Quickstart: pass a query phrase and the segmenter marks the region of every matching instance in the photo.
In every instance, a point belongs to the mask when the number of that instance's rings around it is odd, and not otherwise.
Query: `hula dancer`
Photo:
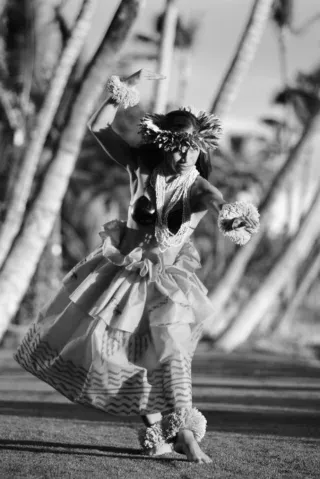
[[[219,121],[215,116],[185,108],[162,115],[146,115],[140,122],[141,147],[133,148],[114,132],[111,126],[119,106],[130,107],[140,100],[135,86],[143,79],[158,80],[162,77],[143,69],[126,79],[111,77],[108,82],[109,96],[90,120],[89,128],[108,155],[127,170],[130,180],[131,199],[126,222],[112,221],[103,226],[101,245],[72,269],[63,280],[61,289],[32,325],[15,354],[15,359],[26,369],[74,402],[92,406],[115,415],[140,415],[146,425],[138,434],[144,454],[155,455],[176,451],[185,455],[189,461],[209,463],[211,459],[201,450],[199,443],[206,432],[206,418],[192,406],[191,361],[206,319],[213,311],[206,289],[194,272],[200,267],[199,256],[190,238],[200,221],[210,209],[217,213],[219,229],[237,244],[245,244],[258,229],[259,215],[254,206],[239,202],[227,204],[218,189],[208,182],[210,167],[207,151],[217,147],[221,129]]]

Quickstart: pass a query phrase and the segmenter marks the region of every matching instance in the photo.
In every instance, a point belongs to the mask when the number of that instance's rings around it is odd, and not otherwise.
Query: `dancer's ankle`
[[[159,412],[155,413],[149,414],[142,416],[141,415],[142,420],[147,427],[150,427],[155,424],[161,421],[162,419],[162,414]]]

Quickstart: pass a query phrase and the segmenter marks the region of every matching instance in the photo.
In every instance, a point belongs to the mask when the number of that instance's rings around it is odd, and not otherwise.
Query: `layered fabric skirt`
[[[153,262],[144,256],[144,249],[137,247],[125,256],[120,252],[119,247],[125,228],[125,222],[113,221],[104,225],[104,230],[100,235],[103,240],[102,244],[68,273],[59,292],[40,314],[27,333],[14,356],[18,363],[34,375],[46,382],[73,402],[95,407],[112,414],[127,415],[143,415],[175,408],[192,407],[191,374],[191,361],[206,319],[213,312],[211,304],[206,295],[207,291],[196,275],[195,270],[200,267],[199,256],[190,240],[185,244],[172,265],[165,265],[161,252]]]

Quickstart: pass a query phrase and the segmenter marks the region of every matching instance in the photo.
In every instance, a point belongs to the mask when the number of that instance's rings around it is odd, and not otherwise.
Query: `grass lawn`
[[[270,360],[263,357],[234,355],[226,357],[211,353],[196,356],[193,369],[194,381],[194,402],[208,418],[208,431],[202,444],[204,451],[214,459],[211,465],[190,464],[180,455],[174,454],[155,459],[141,455],[136,433],[140,425],[138,418],[113,417],[95,410],[72,404],[48,386],[21,369],[11,358],[11,353],[1,352],[0,360],[0,479],[66,478],[89,479],[108,478],[135,479],[199,478],[270,479],[284,478],[293,479],[320,479],[320,368],[285,360]]]

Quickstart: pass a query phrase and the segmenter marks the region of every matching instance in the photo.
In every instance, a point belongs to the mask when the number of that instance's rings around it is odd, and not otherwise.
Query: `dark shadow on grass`
[[[320,414],[316,413],[290,412],[283,410],[272,411],[272,409],[266,410],[260,412],[244,410],[233,411],[223,410],[212,410],[212,406],[210,411],[202,410],[207,419],[209,431],[240,433],[250,435],[272,435],[282,437],[291,437],[320,438]],[[72,419],[82,421],[95,421],[118,426],[122,424],[126,426],[136,427],[137,424],[141,424],[141,420],[139,416],[115,416],[96,409],[76,404],[68,403],[63,404],[47,402],[35,402],[19,401],[15,402],[9,401],[0,401],[0,415],[65,419]],[[226,402],[225,406],[227,409],[228,405]]]
[[[92,445],[84,444],[42,441],[18,440],[0,439],[0,451],[5,450],[21,451],[39,453],[63,454],[76,455],[87,455],[101,457],[107,457],[135,459],[148,460],[157,460],[169,462],[174,461],[186,461],[186,459],[178,456],[172,457],[155,457],[143,455],[140,449],[121,447]]]
[[[311,379],[320,379],[320,361],[316,364],[311,364],[307,362],[297,362],[292,358],[288,358],[284,361],[278,360],[276,355],[271,355],[255,358],[250,355],[246,358],[233,354],[225,354],[220,356],[214,356],[211,360],[209,355],[203,358],[195,356],[193,363],[192,370],[194,375],[202,375],[205,370],[205,373],[214,377],[228,378],[257,379],[267,378],[268,380],[273,379],[289,378],[294,379],[298,382],[300,378],[304,380]]]
[[[320,391],[320,383],[307,386],[308,385],[299,386],[298,379],[296,386],[292,384],[281,384],[280,381],[281,377],[278,384],[238,384],[231,381],[229,383],[225,382],[215,384],[203,382],[202,383],[198,382],[194,383],[194,388],[206,388],[209,390],[213,390],[229,389],[237,391],[237,390],[254,391],[263,391],[284,392],[288,391],[293,392],[316,392]]]
[[[85,406],[79,404],[69,403],[44,402],[38,401],[0,401],[0,415],[12,415],[30,417],[49,417],[63,419],[65,418],[88,421],[110,422],[121,423],[141,423],[141,420],[139,416],[115,416],[99,410],[93,407]]]
[[[242,405],[246,407],[264,407],[282,409],[284,411],[290,408],[294,408],[301,413],[305,412],[307,409],[309,414],[312,413],[320,415],[320,396],[308,398],[309,397],[300,397],[262,396],[253,395],[249,390],[246,395],[242,396],[233,395],[231,389],[229,394],[222,395],[217,394],[213,391],[210,391],[208,387],[207,390],[200,395],[195,397],[197,402],[206,403],[212,405],[216,404],[220,405],[222,404],[228,406],[234,405],[238,407]]]
[[[203,411],[208,421],[209,425],[208,429],[221,432],[238,433],[250,435],[271,435],[281,437],[320,438],[320,415],[316,414],[288,413],[274,412],[270,411],[256,412],[245,411],[241,412],[237,411],[221,411],[217,412],[213,411],[207,412]]]

